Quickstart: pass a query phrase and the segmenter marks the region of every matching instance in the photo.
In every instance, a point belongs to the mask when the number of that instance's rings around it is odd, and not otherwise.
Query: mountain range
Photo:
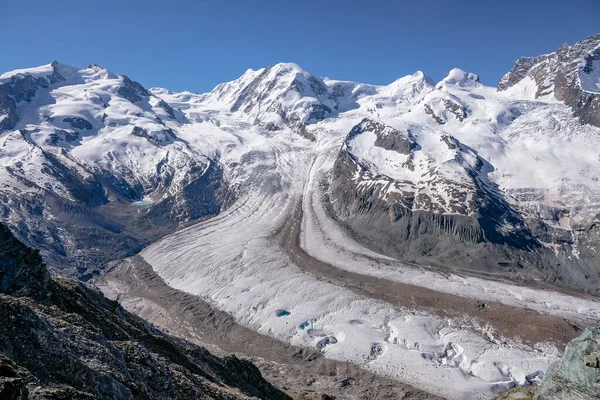
[[[599,136],[600,36],[596,35],[547,55],[519,59],[496,87],[485,86],[476,75],[454,68],[437,84],[420,71],[384,86],[317,78],[294,64],[286,63],[244,73],[239,79],[219,85],[208,94],[176,93],[160,88],[147,89],[124,75],[117,75],[94,64],[82,69],[56,63],[0,74],[0,159],[2,219],[23,242],[40,249],[54,272],[86,279],[98,274],[108,262],[132,255],[157,239],[188,224],[220,213],[244,194],[244,171],[256,149],[254,142],[268,142],[274,137],[299,136],[308,150],[318,151],[318,144],[337,136],[340,149],[328,178],[329,209],[338,222],[367,247],[403,261],[528,280],[543,281],[598,295],[600,274],[597,251],[600,240]],[[248,138],[238,133],[243,130],[257,132]]]
[[[249,398],[324,398],[406,398],[489,399],[514,386],[527,392],[543,381],[538,398],[550,398],[567,387],[594,398],[597,390],[589,385],[598,374],[597,328],[589,328],[566,349],[567,358],[556,364],[565,345],[586,327],[600,322],[600,34],[541,56],[520,58],[495,87],[484,84],[477,74],[454,68],[438,83],[419,71],[382,86],[318,77],[290,62],[252,70],[203,94],[148,87],[94,64],[82,69],[57,62],[0,74],[0,304],[6,324],[0,324],[0,392],[19,398],[164,398]],[[237,355],[224,358],[215,357],[202,347]]]

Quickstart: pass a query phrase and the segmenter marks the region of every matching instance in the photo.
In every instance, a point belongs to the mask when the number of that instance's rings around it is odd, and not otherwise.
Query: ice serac
[[[536,57],[521,57],[515,64],[511,71],[502,77],[498,85],[499,91],[526,86],[533,82],[533,90],[529,90],[529,96],[536,98],[551,96],[571,107],[575,116],[583,123],[600,127],[600,33],[578,42],[571,46],[563,45],[556,52]]]
[[[178,134],[183,122],[176,118],[181,113],[128,77],[117,75],[94,64],[81,69],[54,62],[40,67],[13,71],[0,75],[0,176],[5,185],[0,190],[0,206],[4,220],[25,242],[40,249],[52,268],[61,269],[63,273],[86,277],[110,260],[136,253],[146,244],[175,229],[181,223],[219,213],[226,191],[217,154],[193,146]],[[132,206],[141,200],[144,207]]]

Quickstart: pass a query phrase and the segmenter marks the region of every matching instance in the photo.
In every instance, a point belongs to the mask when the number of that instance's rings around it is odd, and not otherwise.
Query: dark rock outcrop
[[[3,85],[0,85],[0,130],[10,129],[14,128],[19,120],[18,114],[16,108],[16,103],[13,97],[9,95],[7,91],[2,88]]]
[[[14,129],[19,119],[16,107],[18,103],[24,101],[29,102],[33,99],[40,88],[48,88],[50,85],[65,81],[58,71],[58,63],[54,61],[51,65],[53,70],[51,74],[45,77],[35,77],[29,74],[12,76],[9,80],[0,85],[0,130]]]
[[[69,123],[73,128],[80,129],[90,130],[93,128],[92,124],[88,121],[80,117],[65,117],[67,118],[63,118],[63,122]]]
[[[150,97],[151,95],[142,85],[137,82],[131,80],[127,76],[123,75],[122,80],[123,82],[121,86],[118,90],[118,94],[133,103],[140,101],[145,97]]]
[[[288,397],[265,381],[256,367],[249,362],[235,357],[217,358],[204,349],[164,334],[83,284],[63,279],[51,279],[37,251],[28,248],[14,238],[7,228],[0,225],[0,364],[0,399],[186,399],[191,398],[214,399],[243,399],[247,398],[284,399]]]
[[[501,394],[496,400],[513,400],[517,399],[528,400],[595,400],[600,399],[600,326],[591,326],[584,330],[580,336],[572,340],[567,346],[561,359],[548,369],[539,386],[516,387]]]
[[[148,132],[146,129],[135,126],[132,130],[132,135],[145,138],[150,143],[156,146],[164,146],[168,144],[173,143],[177,138],[173,130],[169,129],[165,129],[160,131]]]
[[[418,146],[410,133],[405,134],[382,123],[366,118],[351,130],[347,137],[345,142],[347,144],[356,136],[366,131],[372,132],[376,135],[376,139],[374,145],[388,150],[395,151],[401,154],[408,155]]]

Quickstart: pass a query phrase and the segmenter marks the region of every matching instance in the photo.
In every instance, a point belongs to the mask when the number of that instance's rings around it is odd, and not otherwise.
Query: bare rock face
[[[145,97],[152,96],[142,85],[137,82],[133,81],[126,76],[122,76],[122,80],[123,84],[118,90],[118,94],[133,103],[140,101]]]
[[[528,400],[595,400],[600,398],[600,326],[592,327],[584,330],[580,336],[572,340],[567,346],[563,357],[550,368],[545,375],[539,387],[532,386],[514,388],[500,395],[497,400],[523,399]]]
[[[549,370],[535,395],[534,400],[591,400],[600,398],[600,326],[587,328],[580,336],[569,343],[562,358]]]
[[[176,399],[191,398],[214,399],[284,399],[288,397],[265,381],[256,367],[249,362],[235,357],[217,358],[204,349],[166,335],[124,310],[121,306],[82,284],[65,279],[55,280],[51,279],[37,251],[28,248],[14,238],[7,228],[0,224],[0,375],[0,399]]]
[[[526,78],[533,79],[537,87],[535,98],[551,95],[571,107],[575,116],[583,123],[600,127],[600,88],[593,82],[600,74],[600,34],[587,38],[574,44],[573,46],[563,45],[556,52],[536,57],[523,57],[518,60],[510,72],[503,76],[498,84],[498,90],[503,91],[522,82]]]
[[[48,88],[49,85],[65,81],[58,71],[58,62],[51,63],[52,71],[45,77],[35,77],[31,75],[17,76],[12,76],[11,78],[0,83],[0,131],[14,128],[19,120],[17,109],[17,103],[24,101],[29,102],[33,99],[40,88]]]
[[[13,296],[26,296],[40,298],[44,296],[47,292],[48,286],[51,281],[50,275],[46,269],[39,255],[39,251],[28,248],[20,243],[4,225],[0,225],[0,292]]]

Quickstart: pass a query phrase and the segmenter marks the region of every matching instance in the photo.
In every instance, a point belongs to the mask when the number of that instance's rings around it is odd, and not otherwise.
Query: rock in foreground
[[[544,380],[536,393],[535,400],[585,400],[600,399],[600,326],[593,328],[588,328],[577,338],[571,341],[567,347],[564,355],[548,372]]]
[[[284,399],[288,397],[263,379],[258,369],[250,362],[231,356],[222,359],[214,356],[204,349],[171,337],[153,328],[149,324],[127,312],[119,305],[80,283],[69,280],[51,278],[36,250],[29,249],[13,237],[9,230],[0,224],[0,398],[5,399],[232,399],[260,398],[265,399]]]

